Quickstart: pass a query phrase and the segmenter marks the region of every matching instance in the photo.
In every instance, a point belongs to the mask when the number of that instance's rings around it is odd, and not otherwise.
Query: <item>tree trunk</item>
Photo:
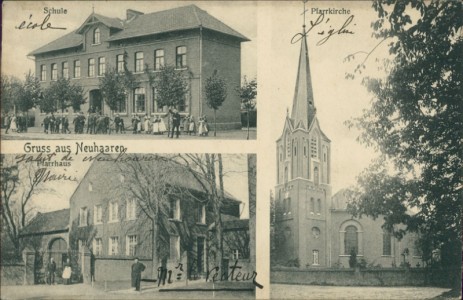
[[[248,108],[247,111],[247,140],[249,140],[249,130],[250,126],[249,117],[249,112],[250,112]]]
[[[223,256],[224,258],[223,249],[223,232],[221,216],[221,209],[224,198],[224,191],[223,174],[223,170],[222,155],[218,153],[219,173],[219,181],[220,193],[218,199],[218,212],[219,212],[217,216],[218,220],[217,221],[218,226],[217,227],[217,233],[219,249],[218,248],[219,255],[221,262],[221,270],[223,266]],[[227,272],[229,270],[223,270],[223,272]]]
[[[159,262],[157,249],[158,233],[157,218],[152,219],[152,268],[151,272],[152,278],[153,279],[157,278],[158,260]]]
[[[214,138],[216,135],[216,130],[217,126],[216,119],[216,109],[214,109]]]
[[[248,162],[248,180],[249,202],[249,220],[250,242],[250,258],[251,266],[255,268],[256,256],[256,224],[256,154],[247,154]]]

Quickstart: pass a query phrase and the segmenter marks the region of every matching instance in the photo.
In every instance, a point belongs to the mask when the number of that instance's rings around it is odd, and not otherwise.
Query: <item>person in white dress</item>
[[[161,134],[165,134],[163,133],[167,131],[167,129],[165,123],[162,117],[160,117],[159,120],[159,133]]]
[[[194,136],[195,132],[195,126],[194,117],[192,116],[190,116],[189,121],[189,126],[188,133],[189,135],[193,134]]]
[[[10,129],[12,132],[16,132],[17,130],[17,119],[16,115],[13,115],[12,120],[11,118]]]

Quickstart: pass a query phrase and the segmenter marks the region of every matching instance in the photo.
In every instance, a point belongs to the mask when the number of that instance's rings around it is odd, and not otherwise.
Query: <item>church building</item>
[[[332,196],[331,179],[331,141],[321,128],[317,115],[316,104],[313,94],[306,34],[302,34],[298,69],[291,114],[287,114],[281,136],[276,142],[277,152],[277,184],[275,188],[276,212],[275,232],[279,239],[275,246],[276,265],[296,266],[300,268],[323,267],[349,267],[349,256],[355,251],[358,261],[363,259],[371,265],[386,267],[398,266],[405,261],[413,266],[420,262],[420,257],[416,250],[414,240],[409,234],[400,241],[383,231],[381,218],[374,220],[366,217],[359,219],[353,218],[346,210],[349,197],[349,190],[342,190]]]

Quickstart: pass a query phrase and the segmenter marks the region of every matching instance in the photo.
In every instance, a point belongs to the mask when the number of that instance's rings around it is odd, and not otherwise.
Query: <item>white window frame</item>
[[[127,235],[126,238],[126,255],[129,256],[135,256],[136,254],[136,247],[138,243],[138,239],[137,235]],[[133,253],[129,253],[132,252],[129,250],[133,249]]]
[[[79,227],[83,227],[88,226],[88,208],[86,207],[81,207],[79,213]]]
[[[93,241],[93,254],[96,255],[102,255],[103,253],[103,249],[102,238],[94,238]]]
[[[172,201],[175,201],[175,211],[173,211],[171,220],[181,220],[181,214],[180,203],[180,199],[176,199]]]
[[[115,201],[113,201],[109,203],[109,222],[111,223],[120,221],[119,220],[119,206],[117,202]],[[113,216],[113,211],[115,211],[115,216]]]
[[[102,205],[100,204],[94,206],[94,224],[102,224],[103,222],[103,215],[102,210],[103,212]]]
[[[118,255],[119,251],[119,237],[117,236],[111,236],[113,237],[109,237],[109,240],[108,255]]]

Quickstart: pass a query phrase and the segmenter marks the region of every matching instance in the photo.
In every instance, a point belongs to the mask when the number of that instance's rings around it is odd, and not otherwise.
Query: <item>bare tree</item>
[[[140,162],[136,155],[132,155],[132,159],[127,162],[118,164],[120,171],[125,176],[124,183],[119,187],[123,194],[124,192],[126,197],[133,199],[137,202],[142,215],[148,219],[151,227],[150,231],[151,235],[152,275],[156,277],[159,262],[166,261],[169,253],[168,244],[168,227],[169,219],[172,219],[172,207],[171,205],[173,201],[180,200],[184,203],[190,201],[201,201],[190,190],[186,185],[179,184],[179,178],[185,171],[185,167],[177,164],[173,164],[169,158],[153,155],[152,160]],[[184,250],[191,250],[193,241],[190,229],[191,221],[185,222],[176,222],[174,226],[183,227],[178,229]]]
[[[31,201],[32,197],[40,190],[40,181],[36,180],[35,176],[36,168],[31,164],[26,164],[18,165],[14,160],[13,156],[1,155],[1,203],[0,207],[1,211],[2,230],[5,230],[14,247],[14,250],[19,257],[21,250],[20,237],[19,237],[21,230],[25,227],[32,216],[33,208]]]

